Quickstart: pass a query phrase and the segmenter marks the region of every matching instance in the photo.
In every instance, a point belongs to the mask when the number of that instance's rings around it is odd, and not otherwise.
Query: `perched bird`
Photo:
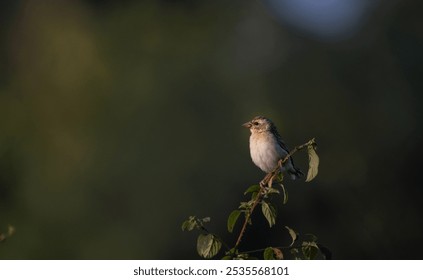
[[[251,135],[249,141],[251,158],[255,165],[265,172],[268,173],[274,170],[278,164],[278,161],[285,158],[289,154],[289,150],[281,138],[275,126],[271,120],[262,116],[258,116],[243,125],[243,126],[250,129]],[[304,175],[300,170],[295,167],[292,157],[291,157],[282,165],[281,172],[287,172],[293,180],[299,178]]]

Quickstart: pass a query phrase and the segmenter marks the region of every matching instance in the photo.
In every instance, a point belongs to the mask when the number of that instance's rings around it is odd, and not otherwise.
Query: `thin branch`
[[[235,245],[234,248],[237,248],[244,234],[249,220],[255,208],[259,202],[261,197],[263,193],[263,188],[261,188],[250,210],[246,215],[244,223],[240,232]]]
[[[315,145],[315,137],[306,143],[298,146],[291,150],[289,154],[283,159],[279,160],[278,165],[270,172],[266,174],[266,175],[260,183],[260,189],[254,202],[251,208],[247,214],[243,225],[239,234],[236,242],[234,248],[237,248],[240,243],[243,236],[246,230],[247,225],[253,212],[260,201],[264,193],[265,186],[269,184],[272,185],[274,179],[280,172],[281,166],[294,154],[298,151],[303,149],[308,146]]]
[[[275,167],[272,171],[268,173],[260,183],[264,186],[268,185],[269,182],[273,181],[273,178],[278,175],[283,164],[294,154],[298,151],[303,149],[311,145],[316,145],[315,138],[312,139],[308,141],[308,142],[298,146],[294,147],[286,157],[278,161],[278,166]]]

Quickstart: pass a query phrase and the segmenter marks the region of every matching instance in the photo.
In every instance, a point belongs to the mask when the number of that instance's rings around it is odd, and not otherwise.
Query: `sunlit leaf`
[[[275,224],[276,216],[276,211],[273,205],[269,204],[264,201],[262,201],[262,210],[263,214],[267,220],[269,224],[270,228],[271,227]]]
[[[206,217],[202,219],[201,218],[202,223],[205,223],[210,222],[211,218],[210,217]]]
[[[272,247],[267,247],[264,251],[263,256],[265,261],[266,260],[273,260],[275,259],[274,255],[274,251]]]
[[[245,195],[249,193],[259,192],[260,188],[261,188],[260,185],[253,185],[249,187],[244,193],[244,195]]]
[[[273,193],[278,194],[280,193],[279,190],[278,190],[274,188],[269,188],[266,190],[267,194],[275,194]]]
[[[205,258],[211,258],[215,256],[219,251],[221,247],[222,243],[212,234],[201,234],[198,236],[197,243],[197,251],[199,255]]]
[[[286,204],[288,201],[288,193],[283,184],[278,184],[281,186],[283,193],[283,204]]]
[[[302,244],[302,252],[305,258],[309,260],[315,259],[319,251],[319,249],[316,243],[314,242],[308,242],[304,241]]]
[[[287,226],[285,226],[285,227],[288,231],[291,237],[292,241],[290,245],[288,246],[292,246],[297,239],[298,237],[297,233],[291,228]]]
[[[250,203],[248,202],[241,202],[239,208],[242,209],[246,209],[250,208]]]
[[[188,220],[184,221],[182,224],[182,231],[191,231],[196,228],[198,227],[197,218],[194,216],[190,216]]]
[[[234,232],[233,231],[233,229],[241,213],[241,211],[237,210],[235,210],[231,212],[228,218],[227,224],[227,228],[230,233]]]
[[[307,175],[306,182],[310,182],[312,180],[317,176],[318,172],[319,162],[319,158],[315,150],[315,145],[308,145],[307,148],[308,148],[309,162],[309,167]]]

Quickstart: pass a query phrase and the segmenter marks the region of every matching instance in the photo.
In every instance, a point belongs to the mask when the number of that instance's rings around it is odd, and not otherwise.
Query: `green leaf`
[[[184,221],[182,224],[182,231],[191,231],[196,228],[198,227],[197,218],[194,216],[190,216],[188,220]]]
[[[244,195],[248,194],[249,193],[259,192],[260,188],[260,185],[253,185],[249,187],[244,193]]]
[[[249,209],[250,207],[250,203],[248,202],[241,202],[239,208],[240,209]]]
[[[238,250],[235,248],[231,248],[230,250],[225,252],[225,256],[221,259],[224,260],[230,260],[234,259],[235,256],[238,255]]]
[[[283,192],[283,204],[286,204],[288,201],[288,193],[283,184],[280,184],[281,187]]]
[[[241,211],[237,210],[235,210],[231,212],[228,218],[227,224],[227,228],[230,233],[232,233],[235,225],[241,213]]]
[[[296,248],[292,248],[290,251],[290,252],[295,259],[297,260],[301,259],[299,256],[299,250]]]
[[[263,256],[265,261],[266,260],[275,260],[274,253],[274,251],[272,247],[267,247],[264,251]]]
[[[317,176],[318,172],[319,162],[319,158],[315,150],[315,144],[312,144],[307,146],[308,150],[309,160],[309,169],[307,175],[306,182],[310,182],[312,180]]]
[[[268,188],[266,191],[267,194],[275,194],[273,193],[278,194],[280,193],[277,189],[273,188]]]
[[[269,204],[264,201],[261,202],[262,206],[262,210],[263,214],[267,220],[269,224],[270,228],[271,227],[275,224],[276,216],[276,211],[273,205]]]
[[[289,246],[289,247],[292,246],[297,239],[298,237],[297,233],[291,228],[287,226],[284,227],[288,230],[288,231],[292,239],[292,241],[290,245]]]
[[[309,260],[315,259],[319,251],[319,249],[316,243],[314,242],[308,242],[304,241],[302,244],[302,252],[305,258]]]
[[[217,237],[212,234],[201,234],[198,236],[197,243],[197,251],[199,255],[205,258],[211,258],[215,256],[219,251],[221,248],[222,243],[221,242]]]
[[[235,260],[247,260],[252,258],[248,255],[249,254],[244,253],[242,254],[238,254],[232,259]]]

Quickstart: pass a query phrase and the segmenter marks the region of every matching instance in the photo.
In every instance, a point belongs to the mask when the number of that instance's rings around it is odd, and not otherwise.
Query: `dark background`
[[[285,181],[290,196],[288,204],[280,207],[276,226],[270,230],[260,215],[254,217],[254,227],[247,231],[242,249],[255,249],[268,245],[283,245],[288,240],[285,224],[303,233],[312,232],[332,251],[335,259],[420,259],[423,246],[421,163],[422,159],[423,27],[422,2],[418,0],[390,1],[345,0],[187,1],[49,1],[2,1],[0,5],[0,231],[5,232],[9,224],[16,228],[16,234],[0,244],[0,259],[196,259],[196,234],[181,232],[180,225],[190,215],[211,216],[210,229],[234,243],[236,235],[226,233],[226,217],[239,204],[247,187],[258,182],[264,175],[251,161],[248,149],[249,132],[240,125],[256,115],[265,115],[275,122],[284,140],[292,147],[316,137],[321,163],[319,176],[310,183]],[[307,170],[307,155],[299,152],[294,156],[298,166]]]

